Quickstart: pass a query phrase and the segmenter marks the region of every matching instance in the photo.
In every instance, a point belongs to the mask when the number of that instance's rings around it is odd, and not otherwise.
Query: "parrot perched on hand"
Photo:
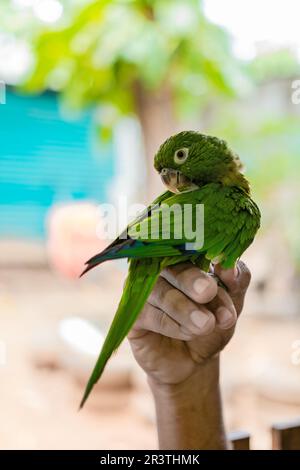
[[[224,140],[192,131],[183,131],[167,139],[160,147],[154,159],[154,166],[168,190],[159,196],[134,222],[130,223],[124,232],[103,251],[89,260],[83,274],[104,261],[123,258],[129,258],[129,271],[118,308],[87,386],[80,406],[83,406],[94,385],[101,376],[108,360],[124,339],[135,322],[160,274],[165,267],[189,260],[205,271],[209,270],[210,262],[219,262],[223,268],[232,268],[237,260],[252,242],[260,225],[260,211],[250,196],[249,182],[241,172],[242,166],[238,157],[228,146]],[[194,227],[194,239],[187,239],[184,233],[178,235],[178,229],[182,228],[183,220],[179,211],[171,213],[167,237],[162,224],[157,224],[159,217],[163,217],[165,208],[171,208],[176,206],[180,208],[189,207],[192,222],[195,226],[196,211],[199,204],[204,206],[204,222],[202,227],[204,234],[203,244],[192,243],[196,240],[197,227]],[[149,232],[149,227],[156,222],[158,229],[157,233]]]

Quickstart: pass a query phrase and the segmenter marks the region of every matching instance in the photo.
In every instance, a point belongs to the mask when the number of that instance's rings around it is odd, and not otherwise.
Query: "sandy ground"
[[[75,354],[58,337],[58,326],[61,319],[75,315],[95,320],[103,330],[112,316],[122,288],[123,272],[109,268],[102,270],[102,274],[79,281],[66,281],[44,268],[26,268],[11,267],[0,271],[0,335],[2,354],[0,370],[0,449],[147,449],[156,447],[156,438],[152,402],[143,377],[137,370],[128,348],[124,347],[114,360],[104,384],[99,386],[84,410],[78,413],[77,408],[92,361]],[[222,387],[224,396],[226,425],[229,431],[243,429],[252,433],[252,448],[271,448],[270,427],[273,423],[300,418],[300,365],[292,365],[293,343],[300,338],[300,317],[281,319],[254,315],[251,306],[247,305],[234,339],[223,357]]]

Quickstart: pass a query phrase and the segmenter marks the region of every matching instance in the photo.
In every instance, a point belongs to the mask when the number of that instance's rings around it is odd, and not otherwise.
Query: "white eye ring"
[[[174,156],[174,161],[175,163],[180,165],[184,163],[187,159],[188,157],[189,149],[187,148],[182,148],[177,150],[176,149]]]

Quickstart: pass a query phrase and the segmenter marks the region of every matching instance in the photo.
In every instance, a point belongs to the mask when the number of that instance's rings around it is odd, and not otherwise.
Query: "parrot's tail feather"
[[[128,250],[136,241],[131,239],[123,240],[118,239],[107,247],[100,253],[97,254],[84,263],[88,266],[84,270],[80,275],[81,277],[90,270],[96,266],[104,262],[104,261],[121,258],[126,256],[122,256],[122,250],[127,248]]]
[[[130,265],[129,272],[121,299],[116,313],[91,376],[86,387],[84,395],[80,404],[80,408],[82,408],[96,382],[98,381],[102,374],[106,364],[112,354],[119,346],[128,333],[145,303],[159,275],[162,268],[162,260],[145,259],[147,260],[133,260]]]
[[[110,245],[100,253],[94,256],[86,262],[87,268],[81,273],[80,277],[96,266],[106,261],[124,258],[135,259],[162,257],[174,256],[182,254],[182,250],[174,246],[164,244],[143,242],[143,241],[130,238],[123,240],[119,240]]]

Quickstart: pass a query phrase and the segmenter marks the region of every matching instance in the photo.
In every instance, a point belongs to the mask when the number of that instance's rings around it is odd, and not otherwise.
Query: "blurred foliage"
[[[259,83],[265,81],[275,78],[290,78],[300,73],[300,65],[294,52],[288,48],[280,48],[260,54],[251,61],[248,67],[248,71],[253,78]]]
[[[25,0],[22,8],[22,2],[18,2],[18,0],[1,0],[0,5],[0,34],[3,33],[11,34],[24,40],[31,40],[45,29],[45,22],[41,20],[35,15],[30,7],[30,1],[26,3]],[[60,2],[63,6],[64,10],[64,16],[61,23],[67,18],[70,18],[78,8],[86,3],[86,0],[60,0]]]
[[[224,31],[211,23],[204,17],[199,0],[113,0],[96,0],[88,3],[69,19],[67,26],[56,26],[39,34],[33,44],[36,59],[34,69],[24,88],[28,92],[37,92],[49,88],[60,91],[65,102],[73,108],[78,109],[96,103],[101,103],[103,110],[106,103],[108,111],[102,114],[108,126],[113,125],[120,114],[136,113],[135,89],[138,85],[147,91],[157,90],[164,85],[170,88],[178,115],[182,116],[193,112],[197,112],[207,104],[211,96],[221,96],[232,97],[241,89],[244,78],[237,62],[231,54],[230,42]]]
[[[285,240],[295,262],[295,269],[300,273],[300,188],[299,184],[300,164],[299,152],[300,146],[299,120],[300,114],[299,106],[293,105],[291,101],[291,82],[296,78],[299,67],[299,63],[290,55],[292,67],[288,71],[280,67],[278,61],[280,57],[284,57],[283,66],[286,62],[286,53],[282,55],[276,51],[273,58],[271,53],[264,65],[261,57],[257,58],[252,65],[254,69],[259,61],[261,73],[255,77],[259,85],[244,99],[237,102],[223,103],[221,112],[216,109],[211,123],[206,131],[224,138],[230,143],[240,156],[245,166],[245,171],[251,182],[252,190],[255,199],[261,208],[263,217],[262,232],[272,229],[278,231]]]
[[[181,122],[190,116],[202,131],[225,138],[241,156],[252,184],[254,194],[263,211],[263,228],[276,227],[282,231],[300,271],[300,246],[298,234],[300,227],[300,192],[298,178],[300,167],[299,150],[300,146],[299,113],[291,101],[291,81],[300,75],[299,61],[291,49],[270,49],[269,45],[262,45],[255,59],[248,63],[242,63],[233,57],[229,35],[204,17],[201,0],[76,0],[60,0],[64,7],[64,14],[58,22],[50,26],[38,20],[25,9],[17,14],[10,0],[0,2],[0,21],[2,29],[26,40],[32,49],[35,64],[23,88],[26,92],[40,92],[49,88],[60,92],[64,103],[76,110],[89,106],[99,105],[102,131],[107,132],[121,115],[138,114],[137,89],[141,89],[150,96],[155,91],[168,88]]]

